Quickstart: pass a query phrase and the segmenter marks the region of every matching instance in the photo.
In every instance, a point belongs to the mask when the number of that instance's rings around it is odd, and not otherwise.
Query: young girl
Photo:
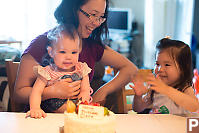
[[[148,81],[147,82],[150,88],[150,90],[146,96],[142,98],[142,92],[146,92],[146,87],[142,84],[140,80],[134,82],[135,86],[131,86],[135,91],[136,94],[134,98],[133,107],[134,111],[138,112],[142,112],[146,109],[150,108],[153,113],[160,109],[161,106],[165,106],[169,111],[169,113],[174,114],[184,114],[197,111],[199,108],[199,103],[197,99],[194,94],[194,91],[192,87],[192,63],[190,47],[186,44],[180,41],[168,39],[169,38],[165,38],[160,40],[156,46],[156,61],[154,71],[154,76],[152,73],[147,76]]]
[[[30,105],[30,111],[27,112],[27,116],[29,115],[34,118],[38,118],[45,117],[46,113],[40,108],[42,93],[45,87],[53,84],[61,80],[67,80],[71,81],[81,80],[80,93],[78,96],[78,99],[82,98],[82,101],[87,101],[88,103],[91,99],[90,95],[91,87],[90,87],[88,74],[92,70],[88,67],[86,63],[84,63],[78,62],[79,52],[80,52],[79,43],[79,38],[77,33],[72,26],[58,26],[50,32],[48,33],[48,37],[50,41],[48,46],[47,47],[48,55],[50,64],[45,67],[39,66],[34,67],[38,75],[37,79],[33,85],[33,89],[31,93],[29,101]],[[53,111],[56,112],[66,101],[66,99],[51,98],[53,99],[49,99],[44,102],[45,103],[43,109],[44,107],[46,111],[46,108],[54,109]]]

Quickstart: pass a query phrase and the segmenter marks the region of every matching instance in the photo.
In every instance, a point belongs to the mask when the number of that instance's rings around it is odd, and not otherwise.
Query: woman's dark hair
[[[62,0],[62,1],[58,7],[56,9],[54,13],[54,15],[56,19],[59,24],[73,24],[75,27],[77,29],[79,25],[78,10],[79,12],[80,7],[87,3],[90,0]],[[104,35],[105,38],[107,38],[108,32],[107,23],[107,19],[105,22],[100,25],[100,26],[95,29],[89,37],[91,39],[100,42],[101,45],[102,43],[102,36]],[[107,17],[108,15],[109,0],[105,0],[106,2],[106,7],[104,17]]]
[[[192,85],[193,72],[192,67],[192,57],[190,47],[188,45],[181,41],[168,39],[169,38],[165,38],[163,39],[162,39],[157,43],[156,48],[157,51],[168,51],[169,55],[171,56],[178,66],[180,70],[180,78],[176,85],[173,87],[175,88],[179,89],[178,90],[183,92],[184,90]]]
[[[59,38],[63,35],[65,35],[69,38],[75,40],[75,39],[78,35],[78,33],[75,27],[73,26],[75,25],[66,24],[64,25],[59,25],[48,32],[47,36],[48,40],[48,44],[46,46],[46,51],[49,46],[51,47],[57,42],[58,38]],[[53,60],[48,53],[47,51],[46,53],[42,59],[42,66],[45,66],[50,64],[54,64],[54,61]]]

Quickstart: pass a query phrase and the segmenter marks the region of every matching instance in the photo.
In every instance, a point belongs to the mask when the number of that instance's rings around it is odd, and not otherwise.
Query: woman
[[[107,34],[107,21],[106,21],[108,9],[108,0],[62,0],[61,4],[59,5],[54,14],[56,19],[59,24],[73,24],[78,31],[79,35],[82,40],[80,44],[80,50],[79,61],[87,63],[92,70],[89,76],[91,82],[94,71],[94,65],[98,60],[106,65],[112,66],[116,69],[120,71],[118,75],[111,81],[100,88],[93,96],[93,102],[101,101],[105,100],[106,96],[120,88],[129,82],[137,71],[136,66],[127,59],[107,46],[103,46],[101,39],[101,37],[105,32],[105,37]],[[41,64],[42,59],[43,55],[47,52],[45,48],[48,42],[47,33],[44,33],[31,42],[30,46],[26,49],[22,57],[20,64],[18,75],[16,82],[15,89],[15,99],[20,103],[28,104],[28,98],[31,92],[33,84],[36,78],[36,76],[31,68],[36,65]],[[76,98],[79,93],[80,81],[71,82],[67,81],[60,81],[44,89],[42,97],[42,100],[53,98],[63,98],[61,99],[70,98]]]

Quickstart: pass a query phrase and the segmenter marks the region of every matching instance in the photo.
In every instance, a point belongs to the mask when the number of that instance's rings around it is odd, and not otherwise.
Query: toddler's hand
[[[151,69],[140,69],[136,75],[132,80],[132,81],[134,85],[133,87],[133,85],[129,85],[130,87],[134,89],[136,95],[139,96],[140,96],[148,92],[148,85],[146,83],[148,80],[149,75],[152,74]]]
[[[89,92],[83,91],[84,92],[80,92],[79,96],[78,94],[78,99],[82,99],[83,103],[85,101],[90,102],[90,96]]]
[[[30,116],[32,118],[40,118],[43,117],[44,118],[48,115],[41,109],[32,109],[26,113],[26,117]]]
[[[149,77],[149,81],[146,83],[150,84],[150,89],[155,90],[157,92],[162,93],[160,94],[165,94],[165,93],[167,90],[168,85],[165,84],[160,78],[158,74],[157,74],[155,78],[155,76],[151,76]]]
[[[134,89],[136,95],[139,96],[143,95],[144,94],[148,91],[147,86],[145,86],[143,81],[134,80],[133,82],[134,86],[132,85],[128,85],[133,89]]]

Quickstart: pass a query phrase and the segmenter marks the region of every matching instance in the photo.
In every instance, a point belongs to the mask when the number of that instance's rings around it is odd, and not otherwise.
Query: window
[[[0,14],[1,18],[0,23],[0,40],[13,40],[22,41],[23,43],[23,49],[27,47],[31,40],[35,38],[37,36],[45,32],[50,29],[56,25],[56,21],[53,14],[56,7],[57,7],[61,0],[6,0],[0,2]]]

